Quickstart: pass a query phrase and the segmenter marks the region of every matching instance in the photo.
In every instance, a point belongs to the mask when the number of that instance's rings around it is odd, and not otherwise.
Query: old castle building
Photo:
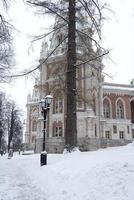
[[[134,85],[133,81],[130,85],[112,84],[103,82],[102,69],[103,71],[103,67],[100,57],[92,62],[81,65],[77,69],[77,78],[76,76],[77,88],[76,94],[77,96],[77,139],[79,148],[84,151],[89,150],[93,150],[110,146],[114,146],[123,145],[131,141],[134,137]],[[40,62],[41,64],[39,80],[36,80],[32,97],[29,94],[27,102],[27,115],[26,142],[34,148],[36,152],[40,152],[42,150],[43,126],[43,120],[41,114],[41,109],[39,106],[39,101],[49,94],[53,95],[53,102],[52,102],[47,122],[46,148],[47,152],[62,152],[65,144],[65,139],[66,105],[66,74],[67,68],[66,53],[67,51],[65,39],[58,49],[51,55],[47,61],[43,63],[44,60],[57,45],[61,41],[62,41],[66,34],[66,28],[63,28],[62,32],[57,31],[54,33],[50,43],[51,43],[49,49],[46,42],[42,43],[42,48]],[[77,64],[84,60],[98,56],[100,52],[97,50],[93,50],[91,41],[87,36],[84,39],[88,45],[88,53],[85,46],[83,46],[82,40],[77,38]],[[92,31],[86,27],[86,23],[83,23],[80,27],[87,35],[92,36]],[[59,21],[57,20],[55,26],[58,26]],[[90,50],[90,57],[89,53]]]
[[[115,146],[127,144],[127,143],[132,141],[134,137],[134,84],[127,85],[107,83],[103,83],[102,88],[103,93],[102,102],[102,107],[103,113],[99,118],[91,109],[78,111],[79,116],[78,120],[79,147],[83,150],[93,150],[99,148],[103,148],[109,146]],[[60,98],[54,98],[51,108],[49,118],[49,128],[47,131],[47,150],[51,152],[62,152],[64,145],[64,117],[65,113],[64,108],[64,100]],[[42,118],[40,113],[38,93],[35,86],[33,97],[28,97],[27,109],[28,113],[27,122],[27,127],[26,142],[33,146],[37,151],[41,151],[42,145],[42,132],[43,128],[41,125]],[[98,124],[99,128],[96,128]]]

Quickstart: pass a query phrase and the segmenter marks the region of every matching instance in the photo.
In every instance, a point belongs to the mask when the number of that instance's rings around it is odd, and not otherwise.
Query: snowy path
[[[48,154],[48,165],[41,167],[39,161],[40,161],[39,154],[33,155],[24,155],[26,156],[16,154],[11,160],[8,160],[6,156],[0,157],[0,200],[134,200],[134,143],[124,147],[119,147],[104,149],[92,152],[77,152],[70,154],[61,155],[55,154]]]
[[[10,160],[7,159],[7,156],[2,156],[4,157],[0,157],[0,200],[40,200],[45,200],[45,199],[40,192],[40,190],[36,185],[36,184],[32,182],[28,176],[26,174],[24,168],[25,170],[25,163],[28,162],[25,158],[19,162],[20,160],[18,156],[14,157]],[[22,157],[23,156],[19,157],[22,158]]]

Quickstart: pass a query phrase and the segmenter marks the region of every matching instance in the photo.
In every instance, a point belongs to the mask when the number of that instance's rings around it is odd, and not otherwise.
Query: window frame
[[[116,103],[116,118],[119,119],[125,119],[125,109],[124,102],[120,99],[118,99]]]
[[[106,96],[103,100],[103,114],[104,118],[109,119],[111,119],[111,111],[112,113],[111,106],[111,102]],[[105,103],[105,101],[106,101],[106,102]]]
[[[52,133],[53,137],[57,137],[55,138],[59,137],[63,137],[63,126],[62,122],[57,122],[59,123],[54,122],[53,125],[53,135]]]
[[[111,139],[111,135],[109,130],[105,130],[105,138],[107,139]]]
[[[63,113],[63,98],[61,97],[55,97],[54,100],[53,110],[53,114]]]
[[[119,131],[119,138],[121,139],[125,139],[124,131]]]

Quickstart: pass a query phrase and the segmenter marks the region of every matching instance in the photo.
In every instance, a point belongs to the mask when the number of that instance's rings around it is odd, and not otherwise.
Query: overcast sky
[[[111,50],[110,56],[114,63],[110,62],[107,58],[106,66],[105,64],[105,69],[109,74],[113,76],[113,80],[106,78],[106,80],[119,83],[129,83],[134,76],[134,24],[134,1],[132,0],[108,0],[106,1],[110,3],[111,8],[115,13],[115,18],[113,14],[113,16],[111,20],[106,21],[103,30],[103,34],[105,38],[104,40],[104,44]]]
[[[110,8],[116,13],[114,14],[106,12],[105,14],[107,18],[104,24],[102,33],[103,39],[103,44],[106,48],[110,49],[110,57],[113,62],[109,59],[105,59],[105,70],[103,70],[113,77],[113,79],[105,78],[106,81],[120,83],[129,83],[134,76],[134,41],[134,0],[107,0],[106,2],[110,4]],[[40,43],[36,43],[33,47],[29,49],[30,45],[30,39],[31,41],[30,35],[36,35],[45,31],[44,27],[49,27],[51,21],[46,17],[37,17],[37,15],[33,15],[32,10],[28,8],[26,8],[24,4],[20,1],[16,1],[12,6],[9,12],[8,16],[11,20],[11,23],[21,32],[16,32],[16,35],[14,43],[16,51],[16,70],[14,71],[19,71],[23,68],[24,69],[37,65],[40,54]],[[25,107],[26,101],[27,92],[31,90],[31,78],[26,78],[20,79],[16,82],[12,83],[12,85],[8,86],[7,85],[8,91],[19,104]],[[102,0],[103,2],[106,0]]]

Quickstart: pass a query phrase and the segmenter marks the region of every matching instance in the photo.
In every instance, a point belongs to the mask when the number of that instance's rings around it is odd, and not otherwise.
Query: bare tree
[[[12,143],[13,148],[16,150],[20,148],[22,141],[23,128],[23,124],[21,119],[22,115],[20,110],[17,106],[14,101],[10,100],[7,98],[5,93],[1,92],[0,93],[0,149],[3,149],[3,146],[5,149],[5,141],[7,144],[7,139],[5,138],[8,138],[8,151],[10,148]]]
[[[5,129],[6,129],[6,125],[5,112],[4,107],[5,99],[5,95],[2,91],[0,94],[0,150],[2,148],[4,139],[6,134]]]
[[[20,148],[22,141],[23,128],[23,124],[22,124],[20,116],[21,116],[21,112],[20,111],[17,107],[14,101],[11,101],[7,103],[8,119],[8,152],[11,147],[16,149],[13,150],[16,150]]]
[[[5,82],[6,80],[5,76],[9,75],[9,71],[12,63],[13,52],[12,43],[12,37],[11,33],[13,29],[12,25],[6,21],[4,16],[1,12],[0,15],[0,82]],[[4,0],[0,2],[2,4],[3,2],[3,5],[6,10],[5,12],[7,12],[8,5],[9,1],[8,0]]]

